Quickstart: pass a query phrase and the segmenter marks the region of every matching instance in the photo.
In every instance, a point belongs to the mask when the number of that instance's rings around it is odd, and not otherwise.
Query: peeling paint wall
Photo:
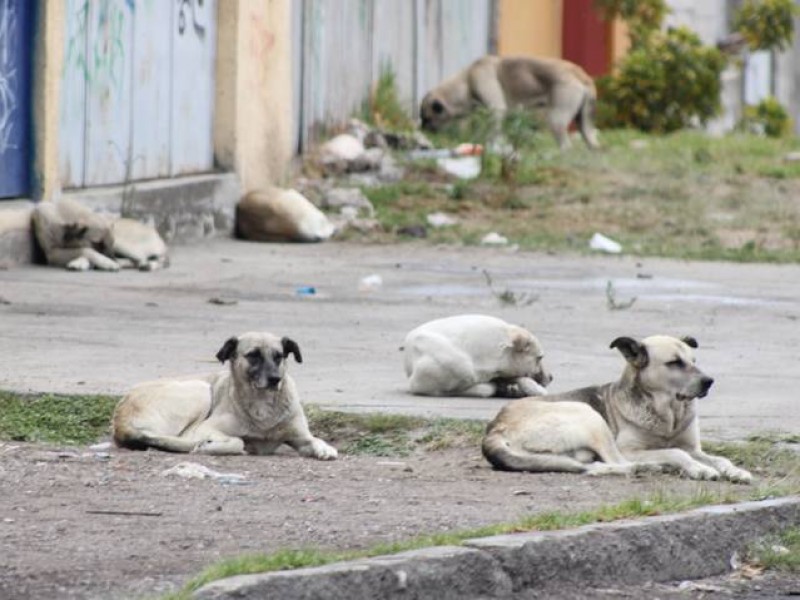
[[[60,177],[64,188],[91,186],[209,171],[213,168],[213,127],[214,73],[216,49],[216,0],[65,0],[66,6],[60,125]]]

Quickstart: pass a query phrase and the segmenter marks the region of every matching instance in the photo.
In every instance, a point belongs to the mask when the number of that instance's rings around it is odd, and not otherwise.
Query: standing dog
[[[404,341],[405,369],[411,392],[418,395],[490,397],[494,396],[515,397],[547,394],[544,388],[553,378],[542,365],[543,352],[538,340],[528,331],[497,318],[483,315],[461,315],[427,322],[408,333]]]
[[[626,474],[653,464],[671,469],[677,469],[690,479],[707,480],[723,477],[735,482],[749,483],[752,477],[750,473],[735,466],[725,458],[704,453],[701,449],[695,399],[704,397],[714,381],[696,367],[693,352],[698,343],[690,337],[651,336],[639,342],[627,337],[616,338],[610,348],[618,348],[628,362],[620,381],[548,397],[547,401],[527,398],[508,403],[489,425],[482,446],[484,457],[497,468],[506,470],[583,472],[591,474]]]
[[[568,128],[574,120],[587,146],[593,149],[600,147],[593,119],[597,95],[593,80],[580,66],[564,60],[547,58],[486,56],[478,60],[428,93],[421,102],[420,112],[423,129],[434,131],[452,119],[466,115],[478,105],[483,105],[501,116],[510,108],[546,107],[547,122],[561,149],[567,149],[570,144]]]
[[[248,453],[255,454],[270,454],[285,442],[304,456],[328,461],[337,457],[336,449],[311,434],[293,380],[286,372],[287,359],[291,354],[299,364],[302,358],[298,345],[288,337],[280,338],[268,333],[247,333],[228,339],[217,354],[219,362],[230,361],[229,369],[203,379],[172,380],[149,382],[137,386],[121,400],[114,413],[112,421],[113,438],[118,445],[135,449],[155,448],[173,452],[196,452],[219,455]]]

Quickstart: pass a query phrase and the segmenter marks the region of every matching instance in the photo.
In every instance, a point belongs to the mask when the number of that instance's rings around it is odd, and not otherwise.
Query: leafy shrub
[[[735,17],[733,29],[743,35],[752,50],[769,50],[776,49],[781,51],[787,49],[791,44],[794,32],[794,16],[799,12],[793,0],[745,0]]]
[[[604,18],[609,21],[620,17],[628,26],[629,36],[633,47],[638,47],[648,39],[652,33],[660,29],[664,19],[669,10],[665,0],[595,0],[595,6]]]
[[[637,47],[633,48],[621,61],[615,74],[599,79],[598,83],[601,105],[598,109],[598,120],[602,126],[629,127],[651,132],[670,132],[687,127],[696,119],[702,124],[719,112],[720,76],[726,64],[723,54],[715,48],[703,45],[697,35],[689,29],[681,27],[662,32],[654,32]]]
[[[788,113],[778,100],[773,97],[767,97],[758,104],[753,106],[747,106],[744,112],[744,116],[741,124],[741,128],[747,131],[762,133],[768,136],[777,138],[787,136],[791,131],[792,123]]]

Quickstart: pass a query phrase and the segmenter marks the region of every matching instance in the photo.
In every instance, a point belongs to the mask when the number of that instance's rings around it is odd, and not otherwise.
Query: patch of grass
[[[364,102],[361,115],[364,121],[380,128],[395,131],[410,131],[414,126],[410,108],[401,100],[396,82],[396,76],[390,64],[381,65],[379,77],[372,88],[368,100]]]
[[[100,395],[57,395],[53,394],[31,395],[23,395],[0,390],[0,439],[7,439],[16,441],[39,442],[58,444],[81,444],[92,443],[108,432],[111,415],[119,398]]]
[[[800,528],[793,528],[777,536],[769,537],[751,546],[748,550],[747,556],[749,561],[768,569],[795,572],[800,572]]]
[[[624,519],[675,513],[710,504],[721,504],[735,502],[735,498],[705,487],[698,487],[694,494],[687,496],[674,496],[662,491],[643,498],[634,498],[612,505],[604,505],[594,510],[572,513],[558,511],[525,517],[515,522],[496,524],[468,530],[423,535],[395,542],[377,544],[366,549],[346,551],[283,550],[270,554],[250,555],[224,561],[210,567],[193,579],[179,592],[166,596],[163,600],[185,600],[197,589],[216,579],[242,574],[260,573],[317,566],[355,559],[393,554],[427,547],[449,545],[460,546],[468,539],[514,533],[537,531],[553,531],[601,522],[609,522]]]

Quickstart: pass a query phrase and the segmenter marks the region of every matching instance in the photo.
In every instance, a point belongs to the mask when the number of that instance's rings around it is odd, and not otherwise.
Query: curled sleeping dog
[[[691,337],[679,339],[666,336],[651,336],[639,342],[628,337],[616,338],[611,345],[623,354],[628,363],[619,381],[549,396],[544,400],[525,398],[508,403],[488,426],[482,445],[483,454],[492,465],[499,469],[521,471],[557,471],[596,474],[626,474],[655,467],[679,471],[690,479],[707,480],[722,478],[748,484],[752,478],[750,472],[734,466],[727,458],[706,454],[701,447],[695,399],[705,397],[714,381],[696,366],[693,350],[698,343]]]
[[[545,386],[553,380],[542,364],[543,352],[538,340],[527,330],[491,316],[469,314],[438,319],[425,323],[408,333],[403,344],[405,370],[412,394],[433,396],[516,397],[546,394]]]
[[[569,126],[574,120],[587,146],[593,149],[600,147],[593,121],[597,95],[594,81],[580,66],[565,60],[548,58],[486,56],[476,61],[426,94],[421,102],[420,113],[423,129],[435,131],[454,119],[467,115],[477,106],[484,106],[501,116],[508,110],[518,107],[528,108],[545,107],[546,120],[561,149],[570,147]]]
[[[112,420],[113,439],[120,446],[135,449],[153,448],[174,452],[197,452],[209,454],[269,454],[285,443],[304,456],[325,460],[336,459],[337,450],[311,434],[293,379],[286,373],[288,357],[292,355],[299,364],[303,360],[297,343],[286,337],[280,338],[269,333],[246,333],[227,340],[216,355],[221,363],[229,362],[229,368],[204,378],[155,381],[137,385],[122,399],[116,408]]]

